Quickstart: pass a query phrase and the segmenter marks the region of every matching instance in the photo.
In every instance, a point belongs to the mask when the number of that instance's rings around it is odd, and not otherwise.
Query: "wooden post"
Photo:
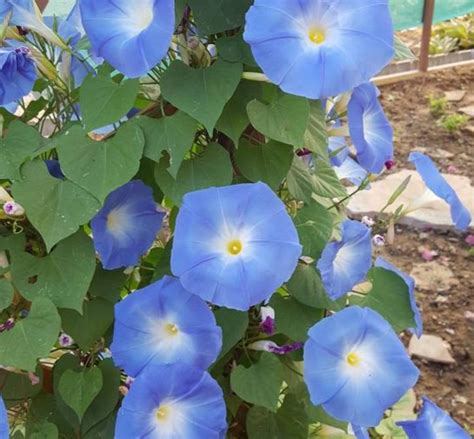
[[[423,27],[421,45],[419,63],[419,71],[423,73],[427,73],[429,66],[429,53],[433,21],[435,5],[435,0],[425,0],[424,4],[423,19]]]

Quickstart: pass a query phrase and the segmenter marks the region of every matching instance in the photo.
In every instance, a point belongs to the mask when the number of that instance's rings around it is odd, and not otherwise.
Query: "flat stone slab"
[[[453,102],[460,102],[465,97],[466,93],[466,91],[464,90],[452,90],[454,91],[449,91],[445,92],[445,96],[448,101]]]
[[[419,339],[414,334],[411,338],[408,349],[409,356],[415,356],[433,362],[444,364],[452,364],[457,363],[451,354],[449,344],[441,338],[437,336],[427,334],[423,334]]]
[[[354,217],[375,216],[380,212],[394,192],[407,177],[411,176],[409,186],[393,205],[386,209],[387,213],[395,211],[402,204],[408,206],[422,195],[426,189],[423,181],[416,171],[402,170],[371,184],[371,188],[367,191],[360,192],[353,197],[349,203],[348,208],[349,213]],[[449,205],[439,198],[432,201],[401,219],[399,223],[421,228],[429,228],[445,230],[454,229],[451,217]],[[443,174],[444,177],[457,193],[459,197],[474,218],[474,189],[468,177],[450,174]],[[470,228],[474,227],[474,222],[471,222]]]
[[[435,261],[416,264],[414,265],[410,275],[414,278],[417,290],[427,290],[433,292],[449,291],[452,286],[457,285],[459,281],[456,278],[453,272],[447,267]],[[445,298],[447,302],[449,299]]]
[[[470,105],[470,106],[460,108],[459,111],[467,115],[472,118],[474,118],[474,105]]]

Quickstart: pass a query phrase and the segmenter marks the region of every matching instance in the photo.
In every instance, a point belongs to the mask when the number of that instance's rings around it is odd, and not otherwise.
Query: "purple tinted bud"
[[[29,311],[25,309],[22,309],[19,313],[20,318],[25,318],[29,315]]]
[[[361,220],[362,224],[363,224],[369,227],[373,227],[375,224],[375,222],[371,217],[367,216],[363,216]]]
[[[396,166],[396,162],[392,160],[388,160],[385,164],[386,169],[390,171],[392,169]]]
[[[4,325],[5,329],[6,330],[8,331],[14,328],[15,324],[15,322],[13,318],[9,318],[5,323]]]
[[[74,340],[68,334],[64,333],[62,333],[59,337],[58,342],[61,347],[70,347],[74,342]]]
[[[6,329],[4,324],[0,324],[0,333],[4,332]]]
[[[268,335],[273,335],[275,331],[275,321],[271,317],[267,317],[261,324],[260,327],[263,332]]]
[[[292,352],[300,349],[303,347],[303,343],[299,342],[296,342],[289,344],[281,346],[277,345],[274,341],[261,341],[253,343],[248,348],[259,351],[265,351],[279,355],[285,355]]]
[[[378,247],[383,247],[385,244],[385,239],[383,236],[379,235],[375,235],[372,239],[373,244]]]
[[[15,52],[22,55],[29,56],[31,53],[30,49],[27,47],[23,46],[15,49]]]
[[[3,209],[6,215],[14,217],[24,215],[25,211],[23,207],[19,204],[14,201],[9,201],[4,204]]]
[[[128,375],[125,381],[125,385],[129,390],[130,388],[133,383],[135,379],[129,376]]]

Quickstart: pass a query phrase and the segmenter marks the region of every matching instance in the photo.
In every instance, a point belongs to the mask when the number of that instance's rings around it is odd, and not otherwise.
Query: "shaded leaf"
[[[220,307],[215,313],[217,323],[222,329],[223,341],[221,351],[217,360],[217,361],[230,351],[243,337],[247,329],[249,322],[248,314],[247,313]]]

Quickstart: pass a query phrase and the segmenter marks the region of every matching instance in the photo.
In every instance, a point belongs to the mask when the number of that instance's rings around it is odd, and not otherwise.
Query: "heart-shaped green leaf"
[[[102,371],[97,367],[77,372],[73,370],[66,370],[61,376],[59,380],[58,390],[61,397],[66,404],[73,409],[81,422],[86,411],[100,392],[103,382]]]
[[[14,290],[12,285],[8,280],[4,278],[0,278],[0,311],[2,311],[11,305],[14,294]]]
[[[34,371],[36,366],[37,359],[48,356],[51,348],[56,341],[60,330],[60,318],[54,305],[48,298],[39,298],[33,301],[29,314],[25,319],[17,320],[13,329],[4,332],[0,334],[0,364],[30,371]]]
[[[16,182],[12,188],[14,197],[25,209],[29,220],[40,233],[44,240],[48,251],[58,242],[76,232],[80,226],[88,222],[99,210],[100,204],[92,195],[71,181],[58,179],[50,176],[45,165],[42,160],[35,160],[24,165],[22,169],[23,180]]]
[[[58,151],[61,168],[67,178],[92,194],[102,202],[111,191],[131,180],[138,171],[145,143],[144,135],[141,129],[135,124],[128,123],[123,126],[111,140],[98,142],[91,140],[79,126],[75,126],[65,133],[60,140]]]
[[[231,385],[232,389],[239,397],[248,402],[254,404],[267,408],[272,411],[276,411],[283,379],[283,365],[275,355],[265,352],[261,356],[259,362],[246,369],[244,366],[239,366],[231,373]]]
[[[232,96],[240,81],[243,69],[241,64],[234,64],[223,61],[218,61],[209,68],[199,69],[194,69],[179,61],[174,61],[161,78],[161,88],[164,98],[179,109],[185,112],[203,124],[209,133],[212,132],[227,102]]]
[[[14,284],[22,296],[29,300],[33,300],[40,297],[47,297],[58,307],[75,309],[82,313],[82,303],[94,274],[95,268],[95,253],[91,239],[82,232],[78,233],[61,242],[48,256],[41,258],[35,257],[28,253],[16,251],[12,253],[12,275]]]
[[[91,75],[86,78],[83,83],[80,90],[80,97],[81,111],[87,131],[91,131],[119,121],[133,106],[139,90],[139,80],[132,79],[126,80],[121,83],[115,83],[108,74],[102,73],[96,76]]]

